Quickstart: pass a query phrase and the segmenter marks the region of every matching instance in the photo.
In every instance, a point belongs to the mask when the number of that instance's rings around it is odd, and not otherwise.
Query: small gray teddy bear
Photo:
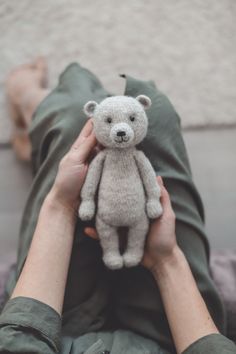
[[[98,188],[98,198],[95,224],[103,251],[103,260],[106,266],[111,269],[118,269],[124,266],[129,267],[138,265],[143,257],[145,239],[149,228],[149,219],[158,218],[162,213],[162,207],[160,201],[160,190],[153,167],[148,159],[142,151],[136,149],[135,145],[141,142],[147,134],[148,120],[145,112],[151,105],[151,99],[143,94],[135,98],[127,96],[115,96],[106,98],[99,104],[93,101],[87,102],[84,107],[84,111],[87,116],[93,118],[94,132],[97,139],[105,148],[99,152],[90,164],[84,184],[81,191],[81,203],[79,209],[79,217],[83,220],[91,220],[95,214],[95,196]],[[128,237],[126,251],[121,255],[119,249],[119,237],[117,228],[123,226],[128,227]]]

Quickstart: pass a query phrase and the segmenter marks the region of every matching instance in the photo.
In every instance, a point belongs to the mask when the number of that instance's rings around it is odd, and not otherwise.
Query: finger
[[[92,133],[80,144],[79,149],[77,152],[78,154],[78,162],[83,163],[85,162],[92,151],[96,145],[97,141],[94,133]]]
[[[161,202],[163,207],[164,213],[163,213],[164,215],[166,211],[167,212],[173,209],[172,208],[170,197],[168,192],[164,185],[161,185]]]
[[[94,150],[95,150],[96,153],[99,153],[102,149],[102,148],[101,144],[97,143],[97,145],[96,145]]]
[[[89,119],[85,124],[80,133],[78,137],[73,144],[71,148],[73,149],[77,149],[84,140],[92,133],[93,129],[93,123],[92,119]]]
[[[161,176],[157,176],[157,180],[160,185],[163,186],[164,185],[163,180]]]
[[[100,143],[98,141],[97,145],[100,150],[103,150],[104,148],[104,146]]]
[[[93,147],[93,149],[90,154],[88,158],[88,163],[90,163],[94,158],[101,150],[98,146],[97,144],[94,149]]]
[[[90,237],[96,240],[100,239],[98,237],[98,235],[95,229],[90,227],[86,227],[84,230],[85,234]]]
[[[92,158],[93,157],[97,155],[102,149],[101,148],[97,143],[96,145],[93,149],[91,153]]]

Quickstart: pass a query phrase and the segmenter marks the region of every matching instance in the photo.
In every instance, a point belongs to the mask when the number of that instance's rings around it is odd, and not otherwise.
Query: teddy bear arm
[[[139,172],[141,176],[142,180],[147,196],[147,200],[154,199],[159,199],[161,193],[160,192],[160,188],[158,183],[156,179],[156,175],[154,170],[150,162],[143,152],[138,150],[137,150],[135,155],[135,159],[138,167]]]
[[[150,162],[147,158],[142,151],[137,150],[135,155],[135,159],[137,164],[142,181],[146,192],[147,197],[146,208],[147,216],[152,219],[154,219],[158,217],[162,214],[162,207],[160,201],[161,190],[156,178],[155,172]]]
[[[93,217],[95,213],[95,195],[100,178],[102,173],[103,165],[105,158],[105,154],[101,151],[92,161],[89,166],[89,167],[84,184],[81,191],[81,201],[80,206],[78,212],[80,218],[85,221],[87,220],[91,220]]]
[[[98,184],[102,173],[103,165],[105,159],[105,155],[104,151],[100,151],[92,161],[89,166],[87,173],[86,178],[81,191],[81,199],[84,200],[94,200]]]

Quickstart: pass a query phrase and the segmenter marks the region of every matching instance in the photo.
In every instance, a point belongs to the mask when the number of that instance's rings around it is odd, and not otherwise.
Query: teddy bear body
[[[151,102],[148,97],[141,95],[136,98],[124,96],[115,96],[107,98],[99,104],[90,100],[83,109],[87,115],[93,118],[94,130],[97,139],[104,147],[90,163],[85,181],[81,191],[81,202],[79,210],[79,215],[82,220],[91,220],[96,213],[95,223],[103,251],[103,261],[110,269],[118,269],[124,266],[130,267],[139,264],[142,258],[145,240],[149,225],[149,218],[155,218],[161,215],[162,209],[160,202],[160,188],[156,180],[156,175],[150,162],[142,151],[136,149],[136,145],[146,137],[148,121],[144,110],[150,106]],[[120,254],[118,228],[124,226],[128,227],[128,238],[126,250],[123,255]],[[98,198],[97,205],[95,205],[95,196],[97,192]]]
[[[146,216],[145,207],[145,194],[143,185],[135,159],[136,148],[130,148],[124,150],[108,149],[104,152],[105,156],[104,165],[98,192],[98,204],[97,213],[104,221],[110,225],[118,227],[121,226],[130,226],[140,220],[140,217]]]

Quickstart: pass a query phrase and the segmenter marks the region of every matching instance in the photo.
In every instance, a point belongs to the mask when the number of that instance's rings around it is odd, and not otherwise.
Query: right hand
[[[173,254],[173,251],[178,247],[177,245],[175,231],[175,215],[171,205],[170,197],[163,183],[162,178],[158,175],[157,180],[161,188],[161,202],[163,209],[163,214],[159,218],[152,222],[151,222],[146,242],[143,259],[142,260],[142,265],[151,271],[154,271],[156,266]]]
[[[86,177],[90,159],[101,149],[97,141],[94,133],[92,120],[90,119],[85,124],[78,137],[69,150],[62,159],[59,165],[58,172],[54,183],[51,192],[53,196],[53,200],[57,200],[61,204],[67,208],[73,210],[77,214],[80,201],[80,192]]]

